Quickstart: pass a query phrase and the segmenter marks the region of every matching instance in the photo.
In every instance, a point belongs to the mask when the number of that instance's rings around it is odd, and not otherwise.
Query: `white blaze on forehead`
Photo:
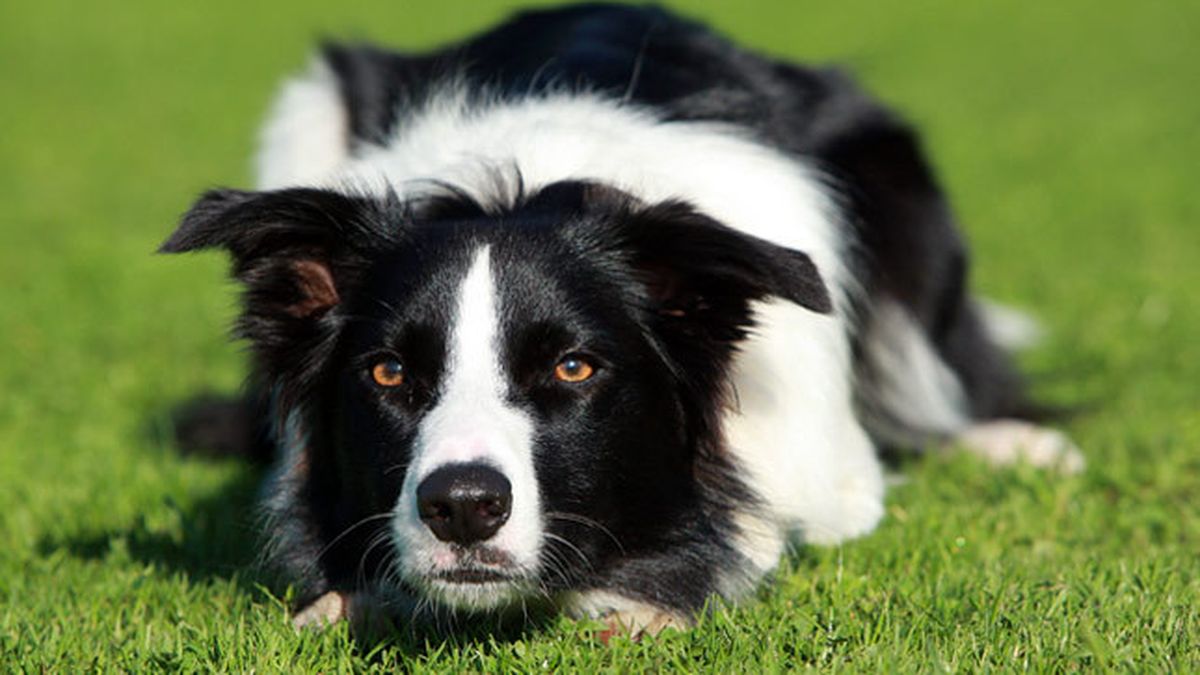
[[[420,481],[447,463],[482,462],[499,469],[512,484],[512,511],[508,521],[487,544],[509,553],[518,565],[535,565],[540,541],[540,501],[532,457],[533,424],[527,414],[507,401],[508,386],[501,361],[502,338],[497,294],[491,266],[490,249],[485,246],[476,251],[458,291],[438,402],[421,422],[397,508],[395,524],[406,566],[412,572],[430,571],[430,562],[439,567],[453,562],[451,555],[418,518],[415,494]]]
[[[438,403],[422,423],[418,449],[422,454],[414,464],[419,473],[426,473],[445,463],[481,460],[495,462],[521,459],[529,449],[529,421],[523,412],[512,407],[506,400],[507,386],[500,360],[501,345],[498,304],[491,268],[489,247],[482,247],[475,254],[459,291]]]

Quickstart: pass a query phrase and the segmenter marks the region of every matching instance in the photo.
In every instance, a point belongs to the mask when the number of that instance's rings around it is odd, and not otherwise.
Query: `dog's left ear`
[[[644,206],[618,195],[609,198],[606,220],[618,228],[619,251],[637,278],[646,306],[647,322],[680,385],[681,402],[687,412],[688,430],[699,452],[709,452],[720,445],[711,435],[721,422],[721,402],[710,395],[713,391],[729,392],[727,373],[739,343],[755,328],[754,301],[779,298],[820,314],[830,314],[834,309],[830,294],[815,264],[807,255],[734,230],[680,201]]]
[[[689,333],[702,332],[723,342],[741,339],[751,323],[749,302],[775,296],[790,301],[817,313],[831,313],[833,306],[828,289],[813,261],[805,254],[734,230],[682,203],[668,202],[637,210],[624,224],[624,240],[645,283],[655,311],[668,320],[682,324]]]

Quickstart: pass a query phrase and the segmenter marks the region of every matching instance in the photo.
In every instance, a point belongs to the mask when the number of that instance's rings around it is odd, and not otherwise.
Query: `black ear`
[[[299,319],[319,316],[340,302],[343,284],[361,267],[365,250],[375,246],[381,237],[377,229],[377,205],[369,200],[319,189],[293,189],[265,192],[251,192],[223,189],[207,192],[189,210],[174,233],[162,245],[159,252],[176,253],[216,247],[228,250],[233,258],[233,275],[246,285],[246,314],[259,317],[277,315]]]
[[[814,263],[807,255],[734,230],[682,203],[667,202],[638,210],[625,224],[625,240],[634,257],[634,265],[641,273],[656,311],[663,316],[692,326],[690,332],[701,331],[725,341],[741,338],[751,322],[749,302],[770,297],[785,299],[818,313],[831,313],[833,308],[829,292]]]
[[[616,228],[617,249],[623,263],[632,269],[639,292],[644,294],[646,323],[678,384],[679,399],[687,416],[687,432],[700,457],[719,458],[721,413],[736,394],[731,388],[728,373],[740,343],[754,327],[753,301],[779,297],[820,314],[834,311],[829,292],[812,260],[804,253],[779,246],[728,227],[683,202],[674,201],[644,206],[612,189],[597,188],[591,202],[598,205],[599,221]],[[601,234],[612,242],[612,230]]]

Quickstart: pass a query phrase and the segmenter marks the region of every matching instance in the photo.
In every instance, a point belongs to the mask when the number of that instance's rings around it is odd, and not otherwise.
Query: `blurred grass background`
[[[508,640],[476,636],[430,645],[402,639],[370,651],[352,644],[343,628],[319,635],[293,635],[280,603],[246,567],[253,554],[247,525],[257,476],[245,466],[179,459],[165,439],[169,407],[200,390],[235,391],[245,360],[223,334],[236,300],[219,255],[165,259],[151,254],[198,191],[219,184],[249,186],[248,159],[257,125],[281,77],[302,67],[319,36],[366,38],[409,48],[430,46],[487,26],[512,8],[501,2],[238,3],[222,0],[203,3],[6,2],[0,14],[0,667],[56,670],[89,665],[122,669],[315,670],[409,667],[480,670],[701,668],[752,671],[805,666],[929,670],[981,668],[1197,670],[1200,527],[1200,202],[1195,185],[1200,159],[1200,4],[1175,0],[1024,2],[675,2],[747,45],[801,60],[843,63],[919,125],[975,250],[977,287],[990,297],[1034,311],[1049,328],[1048,340],[1025,359],[1046,398],[1092,406],[1069,426],[1090,459],[1081,478],[1061,479],[1024,469],[994,473],[965,457],[936,457],[905,467],[911,480],[891,493],[888,520],[873,537],[838,548],[802,550],[756,604],[717,614],[695,631],[644,644],[604,647],[569,621]]]

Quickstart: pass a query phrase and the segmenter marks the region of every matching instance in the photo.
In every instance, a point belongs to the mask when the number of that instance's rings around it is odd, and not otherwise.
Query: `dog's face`
[[[644,301],[633,281],[599,271],[618,262],[602,251],[578,249],[563,239],[538,235],[549,223],[525,222],[527,230],[496,235],[495,223],[485,221],[439,225],[446,229],[419,247],[404,247],[379,259],[347,305],[350,315],[335,362],[337,394],[333,398],[342,452],[364,458],[371,469],[360,474],[362,494],[387,495],[371,509],[393,509],[392,529],[402,578],[450,604],[488,607],[532,586],[561,582],[542,568],[558,566],[562,576],[585,564],[598,565],[614,553],[616,532],[650,535],[679,516],[670,507],[694,504],[684,429],[684,406],[669,369],[645,328]]]
[[[623,563],[667,547],[706,520],[704,477],[720,459],[719,413],[727,398],[726,371],[737,343],[752,326],[751,301],[778,295],[822,312],[831,309],[827,292],[808,257],[735,232],[679,203],[643,205],[610,188],[576,182],[551,185],[506,210],[489,212],[462,196],[406,203],[309,190],[263,193],[214,192],[199,202],[164,249],[174,251],[219,245],[233,252],[236,274],[248,287],[241,331],[254,345],[260,376],[274,392],[280,416],[301,420],[315,486],[306,492],[329,547],[367,518],[381,526],[346,557],[359,565],[374,554],[381,575],[396,574],[400,583],[451,606],[483,608],[501,605],[526,595],[602,585]]]

